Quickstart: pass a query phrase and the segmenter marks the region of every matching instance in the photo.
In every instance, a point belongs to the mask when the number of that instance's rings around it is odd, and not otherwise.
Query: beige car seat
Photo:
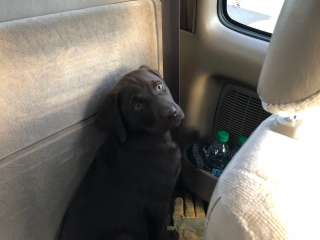
[[[219,180],[211,200],[207,215],[206,240],[234,240],[255,239],[262,240],[299,239],[320,239],[319,229],[320,203],[319,189],[320,177],[320,149],[319,145],[320,127],[320,31],[319,27],[320,15],[320,0],[287,0],[284,6],[271,43],[262,71],[258,87],[258,92],[263,103],[264,109],[274,114],[261,124],[244,146],[233,159]]]
[[[51,240],[55,238],[65,211],[74,192],[87,169],[102,138],[94,127],[94,115],[101,99],[124,74],[143,65],[147,65],[162,72],[161,4],[158,0],[21,0],[0,0],[0,240]]]

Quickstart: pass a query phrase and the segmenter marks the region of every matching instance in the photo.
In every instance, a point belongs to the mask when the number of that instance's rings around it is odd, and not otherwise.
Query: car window
[[[273,32],[284,2],[284,0],[226,0],[228,4],[225,4],[226,8],[226,12],[231,19],[236,22],[246,26],[252,28],[252,30],[257,30],[262,31],[271,35]]]

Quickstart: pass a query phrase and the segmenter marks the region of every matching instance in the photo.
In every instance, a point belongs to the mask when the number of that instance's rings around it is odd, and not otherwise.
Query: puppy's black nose
[[[172,119],[177,118],[178,114],[177,108],[173,105],[171,106],[170,107],[168,111],[168,115],[167,115],[169,119]]]

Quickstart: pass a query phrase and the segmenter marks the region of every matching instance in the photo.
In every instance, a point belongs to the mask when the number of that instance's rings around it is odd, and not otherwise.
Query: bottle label
[[[212,170],[212,175],[216,177],[220,177],[222,173],[222,170],[214,168]]]

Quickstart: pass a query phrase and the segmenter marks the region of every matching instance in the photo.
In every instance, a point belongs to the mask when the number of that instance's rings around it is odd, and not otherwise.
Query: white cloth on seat
[[[282,121],[280,117],[272,116],[263,122],[232,160],[220,178],[213,195],[208,211],[206,235],[206,240],[233,240],[256,239],[262,240],[305,239],[314,239],[318,232],[317,225],[320,214],[320,197],[317,192],[320,176],[320,162],[318,142],[320,132],[317,121],[320,117],[311,114],[301,125],[296,126],[296,136],[292,138],[276,131]]]
[[[319,145],[320,127],[320,115],[319,46],[320,32],[318,28],[320,4],[319,0],[286,0],[273,35],[266,59],[259,79],[258,92],[264,107],[268,111],[283,117],[272,116],[262,123],[239,152],[233,159],[219,180],[212,198],[208,214],[208,222],[206,236],[206,240],[240,240],[247,239],[270,240],[285,240],[320,239],[319,229],[320,207],[319,185],[320,181],[320,149]],[[286,119],[289,115],[290,120]]]

